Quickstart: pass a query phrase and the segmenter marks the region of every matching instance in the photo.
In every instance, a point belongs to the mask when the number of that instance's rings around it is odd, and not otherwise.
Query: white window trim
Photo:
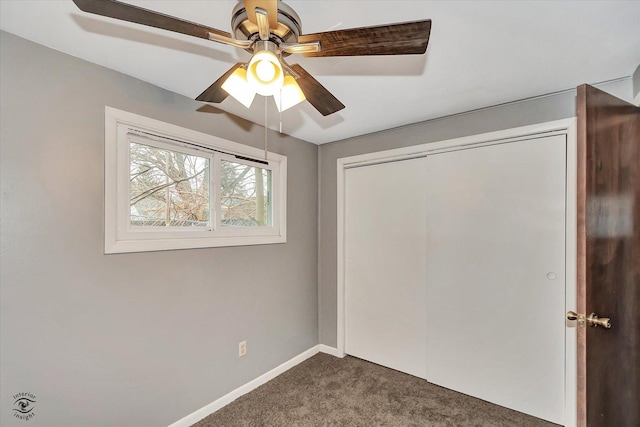
[[[169,228],[165,230],[132,230],[129,223],[129,134],[149,134],[158,139],[152,145],[176,150],[176,146],[166,145],[162,140],[178,140],[178,150],[209,158],[219,183],[219,172],[215,165],[221,159],[237,161],[252,165],[251,159],[264,160],[265,151],[210,135],[105,106],[105,199],[104,250],[106,254],[181,249],[286,243],[286,233],[287,157],[267,151],[268,166],[257,162],[255,166],[272,170],[272,225],[267,227],[221,227],[219,213],[212,211],[210,228],[189,230],[178,230]],[[211,189],[212,200],[216,200],[218,191],[212,184]],[[235,154],[249,159],[237,160]],[[200,152],[196,146],[205,148]]]

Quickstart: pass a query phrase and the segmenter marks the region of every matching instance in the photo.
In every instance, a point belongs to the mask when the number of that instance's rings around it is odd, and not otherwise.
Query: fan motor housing
[[[270,36],[273,42],[278,45],[282,43],[297,43],[301,32],[301,21],[298,15],[292,8],[278,0],[278,27],[274,29],[270,29]],[[254,23],[249,21],[247,13],[243,3],[240,3],[233,9],[231,22],[232,32],[235,38],[241,40],[259,40],[258,26]],[[283,56],[288,56],[289,54],[283,52]]]

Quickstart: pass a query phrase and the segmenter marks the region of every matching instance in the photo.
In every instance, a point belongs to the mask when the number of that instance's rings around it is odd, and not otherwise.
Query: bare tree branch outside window
[[[223,160],[221,164],[221,219],[223,225],[232,226],[266,226],[271,225],[271,204],[269,188],[271,188],[271,170]]]
[[[130,188],[131,224],[139,226],[171,226],[194,227],[210,226],[209,175],[210,159],[135,143],[130,143]]]
[[[211,223],[210,178],[210,159],[136,143],[130,143],[130,225],[146,226],[210,227]],[[249,227],[272,225],[271,211],[271,174],[270,170],[231,161],[221,160],[220,203],[221,207],[220,218],[223,226]]]

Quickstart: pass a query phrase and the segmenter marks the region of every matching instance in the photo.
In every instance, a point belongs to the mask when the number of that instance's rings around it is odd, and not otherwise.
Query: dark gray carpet
[[[554,424],[431,384],[424,380],[356,358],[348,356],[342,359],[320,353],[300,364],[233,402],[191,427],[274,426],[404,426],[462,427],[466,426],[489,427],[550,427]]]

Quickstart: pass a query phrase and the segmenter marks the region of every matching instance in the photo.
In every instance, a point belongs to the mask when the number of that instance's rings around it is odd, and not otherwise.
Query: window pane
[[[223,226],[239,226],[244,227],[267,226],[272,226],[271,211],[271,171],[269,170],[243,164],[222,160],[221,165],[221,222]]]
[[[130,225],[135,226],[167,226],[190,227],[208,227],[210,223],[209,159],[135,143],[130,143]]]

